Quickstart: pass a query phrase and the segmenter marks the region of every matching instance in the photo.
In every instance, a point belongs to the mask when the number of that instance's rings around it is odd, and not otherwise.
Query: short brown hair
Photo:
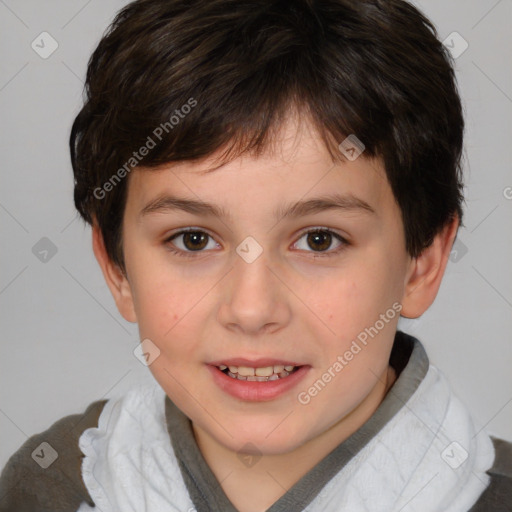
[[[75,181],[74,202],[84,221],[99,223],[109,257],[123,270],[122,221],[126,199],[127,172],[139,163],[132,152],[146,145],[159,126],[161,138],[141,159],[143,167],[152,168],[166,163],[203,158],[226,146],[227,161],[249,151],[259,155],[292,106],[311,117],[334,161],[344,159],[337,145],[352,133],[365,144],[365,155],[382,157],[390,186],[402,213],[407,251],[413,257],[418,256],[445,224],[457,214],[462,224],[463,189],[461,163],[464,123],[451,56],[438,39],[434,25],[410,3],[396,0],[136,0],[119,11],[88,62],[84,105],[73,124],[69,141]]]

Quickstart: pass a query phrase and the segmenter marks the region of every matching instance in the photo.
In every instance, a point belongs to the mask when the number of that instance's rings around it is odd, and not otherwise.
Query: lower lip
[[[268,401],[274,399],[290,390],[300,382],[308,372],[310,368],[309,366],[302,366],[287,377],[271,381],[257,382],[259,381],[245,381],[232,378],[222,372],[216,366],[206,365],[212,374],[214,382],[225,392],[236,398],[247,401]]]

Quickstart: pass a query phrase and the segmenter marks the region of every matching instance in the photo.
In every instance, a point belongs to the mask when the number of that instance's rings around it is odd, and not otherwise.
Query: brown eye
[[[296,245],[300,249],[312,253],[315,257],[324,256],[334,256],[351,244],[340,235],[329,229],[317,229],[319,228],[303,233]],[[333,242],[337,242],[337,245],[332,248]],[[306,243],[302,242],[303,239]]]
[[[183,234],[183,243],[186,248],[193,251],[203,249],[207,245],[207,241],[209,237],[206,233],[201,232],[187,232]]]
[[[328,250],[332,242],[332,236],[330,233],[323,231],[316,231],[314,232],[309,232],[307,238],[307,242],[311,248],[313,248],[319,251],[323,251]]]
[[[194,252],[199,254],[205,252],[204,249],[210,248],[215,248],[216,245],[213,239],[208,233],[199,230],[187,229],[188,230],[183,230],[171,236],[164,241],[164,245],[173,253],[180,256],[192,256]],[[208,245],[211,242],[212,244],[209,248]]]

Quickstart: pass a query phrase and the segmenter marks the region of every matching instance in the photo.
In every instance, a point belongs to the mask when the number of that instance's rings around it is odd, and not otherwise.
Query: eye
[[[304,232],[296,244],[299,249],[315,253],[313,257],[322,257],[333,256],[337,254],[350,244],[347,240],[337,233],[327,228],[320,227]],[[194,253],[199,253],[204,252],[204,249],[213,249],[217,246],[210,234],[196,228],[189,228],[180,231],[172,235],[165,240],[164,244],[170,252],[178,256],[187,257],[194,257]],[[300,247],[300,242],[305,239],[306,245],[314,249],[311,251],[306,247]],[[327,250],[332,246],[333,242],[339,243],[334,250]],[[212,245],[209,246],[209,239]]]
[[[195,252],[203,252],[203,249],[207,248],[211,249],[215,247],[212,237],[206,232],[194,228],[190,228],[185,230],[181,230],[165,240],[164,243],[171,252],[179,256],[189,257],[193,257]],[[211,239],[213,243],[213,247],[208,247],[208,239]],[[179,250],[174,249],[173,246],[177,246]],[[180,242],[173,242],[176,240]]]
[[[350,245],[348,241],[340,235],[330,229],[324,228],[315,228],[304,233],[296,244],[299,249],[306,250],[307,252],[322,253],[326,254],[315,254],[315,257],[321,256],[322,257],[335,255],[342,251],[346,246]],[[327,251],[336,240],[338,243],[337,247],[333,250]],[[305,239],[305,244],[300,248],[300,241]],[[308,246],[314,249],[313,251],[309,251],[304,245]]]

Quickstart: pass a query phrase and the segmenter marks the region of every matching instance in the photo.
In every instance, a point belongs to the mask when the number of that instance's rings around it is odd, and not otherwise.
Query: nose
[[[265,251],[256,260],[249,263],[237,256],[234,262],[234,267],[226,277],[222,298],[222,302],[218,311],[218,320],[227,329],[249,335],[256,335],[260,333],[271,333],[281,329],[289,322],[291,314],[289,304],[287,300],[287,288],[277,266],[272,267],[266,257]]]

